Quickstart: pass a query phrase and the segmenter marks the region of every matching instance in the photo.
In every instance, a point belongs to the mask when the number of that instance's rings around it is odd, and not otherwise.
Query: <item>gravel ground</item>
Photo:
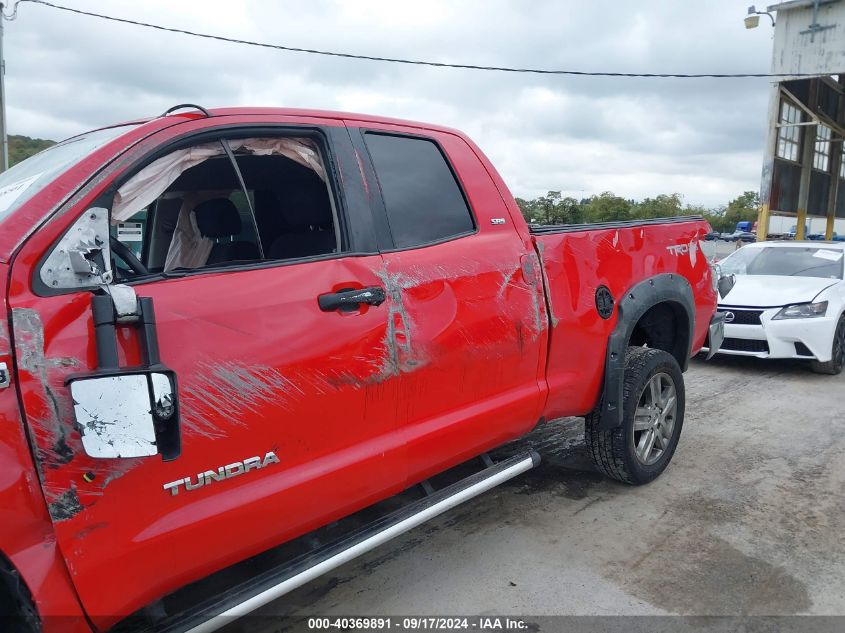
[[[539,467],[265,607],[260,613],[267,616],[452,614],[613,615],[785,615],[796,614],[845,615],[845,374],[835,377],[814,375],[803,364],[720,357],[710,362],[694,359],[687,375],[687,417],[678,450],[668,470],[652,484],[635,489],[604,479],[593,470],[583,444],[583,420],[558,419],[525,439],[545,456]],[[274,618],[263,621],[274,631],[282,620]],[[263,628],[253,621],[251,631]]]

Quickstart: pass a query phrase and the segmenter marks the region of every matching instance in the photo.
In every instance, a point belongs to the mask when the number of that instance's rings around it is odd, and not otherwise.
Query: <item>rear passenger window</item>
[[[372,159],[385,204],[390,227],[396,247],[407,248],[443,240],[473,231],[474,223],[465,199],[452,171],[441,151],[434,142],[422,139],[373,133],[365,133],[365,140]]]

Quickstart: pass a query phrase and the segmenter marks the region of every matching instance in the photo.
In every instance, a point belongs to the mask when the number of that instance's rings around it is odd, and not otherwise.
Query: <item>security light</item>
[[[760,15],[766,15],[771,19],[773,28],[775,25],[775,18],[771,13],[763,11],[757,11],[755,6],[751,5],[748,9],[748,14],[744,21],[746,29],[751,29],[755,28],[759,25]]]

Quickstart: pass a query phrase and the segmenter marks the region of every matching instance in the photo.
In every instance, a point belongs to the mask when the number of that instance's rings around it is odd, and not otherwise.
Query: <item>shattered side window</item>
[[[135,275],[236,265],[261,261],[296,259],[340,252],[340,237],[333,195],[327,181],[322,155],[318,145],[309,138],[289,137],[227,139],[235,161],[230,160],[220,139],[180,149],[158,158],[138,171],[118,188],[111,209],[113,236],[136,254],[146,272],[136,265]],[[134,271],[123,271],[117,270],[131,277]]]

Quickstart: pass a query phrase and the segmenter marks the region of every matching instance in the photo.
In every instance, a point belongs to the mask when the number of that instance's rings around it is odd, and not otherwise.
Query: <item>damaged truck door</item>
[[[399,399],[399,377],[386,370],[387,306],[371,300],[324,311],[318,298],[347,290],[382,289],[383,262],[372,235],[367,196],[343,122],[316,127],[313,119],[288,127],[250,129],[255,120],[230,117],[190,122],[154,135],[132,160],[69,203],[25,244],[15,264],[10,294],[22,400],[57,538],[89,615],[104,629],[145,601],[179,587],[185,577],[200,577],[405,488],[404,444],[398,431],[394,405]],[[143,223],[143,242],[132,245],[141,267],[113,247],[118,222]],[[122,572],[102,584],[102,570],[118,561]],[[68,252],[79,252],[87,265],[76,270],[67,259]],[[155,582],[136,583],[151,568],[158,569]],[[231,158],[215,138],[228,134]],[[344,187],[336,185],[343,169]]]

